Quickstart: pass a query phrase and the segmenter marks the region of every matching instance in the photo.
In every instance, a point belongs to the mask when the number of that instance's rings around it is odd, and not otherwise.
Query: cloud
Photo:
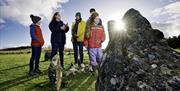
[[[180,20],[180,9],[179,11],[180,7],[180,1],[176,2],[174,2],[165,6],[161,8],[158,8],[153,11],[153,17],[161,17],[166,16],[166,18],[165,22],[161,23],[154,23],[153,25],[157,28],[163,29],[161,30],[165,33],[166,37],[169,37],[176,36],[180,35],[180,22],[179,24]]]
[[[151,23],[153,28],[158,29],[161,31],[162,31],[166,38],[169,37],[176,36],[180,35],[180,25],[176,24],[168,23],[163,23],[153,22]]]
[[[68,2],[68,0],[2,0],[1,2],[0,0],[1,5],[0,3],[0,24],[7,22],[4,20],[9,20],[14,21],[26,26],[30,24],[31,22],[30,18],[29,17],[30,14],[33,14],[38,15],[46,19],[49,19],[54,11],[55,10],[59,9],[60,7],[61,9],[61,4],[64,3]]]

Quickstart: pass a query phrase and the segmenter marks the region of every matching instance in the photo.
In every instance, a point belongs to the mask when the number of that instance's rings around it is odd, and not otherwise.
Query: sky
[[[42,17],[42,22],[41,26],[43,34],[45,41],[45,47],[50,46],[50,39],[51,33],[48,27],[48,25],[51,19],[53,14],[57,11],[61,13],[62,19],[66,24],[67,22],[71,28],[71,25],[74,20],[75,22],[75,13],[80,11],[82,15],[82,19],[86,21],[89,17],[90,16],[89,9],[91,8],[95,8],[103,22],[105,28],[107,40],[103,43],[103,48],[105,48],[108,43],[107,22],[107,21],[112,20],[120,21],[126,11],[131,8],[137,9],[144,16],[150,21],[153,27],[160,30],[164,33],[165,37],[169,37],[176,36],[180,35],[180,0],[0,0],[0,49],[5,48],[23,46],[30,46],[31,42],[29,24],[30,26],[31,22],[29,15],[31,14],[38,15]],[[71,38],[71,34],[70,30],[67,34],[67,41],[65,46],[69,48],[72,48]]]

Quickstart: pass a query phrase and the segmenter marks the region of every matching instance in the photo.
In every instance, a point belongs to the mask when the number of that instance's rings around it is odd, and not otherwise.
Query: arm
[[[84,45],[87,49],[88,48],[88,44],[89,46],[88,41],[88,39],[85,35],[84,40]]]
[[[104,42],[106,38],[104,28],[104,26],[102,30],[101,42]]]
[[[40,40],[36,37],[35,32],[35,27],[34,26],[30,26],[30,34],[33,41],[38,41]]]
[[[66,34],[69,30],[69,26],[66,26],[65,31]]]
[[[90,26],[89,19],[86,23],[85,32],[85,36],[87,39],[90,38],[91,34],[90,36]]]
[[[57,24],[53,23],[53,21],[49,24],[49,28],[51,32],[56,32],[60,30],[60,26]]]

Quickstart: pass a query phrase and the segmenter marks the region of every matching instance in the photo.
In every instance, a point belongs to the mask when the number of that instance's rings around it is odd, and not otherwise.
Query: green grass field
[[[47,70],[50,62],[49,61],[43,62],[44,58],[43,52],[41,56],[40,68],[43,72],[43,74],[38,76],[30,77],[28,77],[28,73],[29,67],[28,65],[30,57],[31,54],[16,54],[0,55],[0,91],[53,91],[48,83],[48,81]],[[93,75],[89,73],[79,73],[74,76],[69,77],[65,78],[68,79],[66,87],[62,88],[62,90],[60,91],[95,91],[95,83],[96,77]],[[73,61],[73,55],[65,55],[65,69],[67,69]],[[88,64],[88,56],[85,52],[85,64]]]

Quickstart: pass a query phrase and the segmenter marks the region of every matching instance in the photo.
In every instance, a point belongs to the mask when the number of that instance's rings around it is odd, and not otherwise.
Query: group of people
[[[91,68],[92,68],[91,71],[95,71],[96,70],[98,65],[100,62],[102,56],[102,52],[101,45],[105,40],[105,33],[104,28],[102,24],[102,20],[99,17],[99,15],[94,8],[91,8],[90,11],[91,16],[89,18],[86,22],[82,19],[80,11],[75,14],[75,20],[72,24],[71,31],[72,35],[72,39],[71,40],[73,45],[74,55],[74,62],[75,66],[78,66],[78,62],[82,68],[83,66],[84,68],[83,59],[84,55],[83,52],[83,48],[84,46],[87,48],[89,56]],[[61,63],[61,67],[64,68],[64,46],[66,43],[66,34],[69,30],[70,29],[67,23],[66,25],[61,19],[61,16],[59,12],[56,12],[53,16],[51,21],[49,25],[49,28],[51,32],[51,45],[52,49],[51,54],[51,59],[56,55],[59,50],[60,61]],[[41,53],[42,46],[44,45],[44,41],[42,33],[40,26],[41,18],[38,16],[30,15],[31,21],[32,19],[32,23],[30,26],[30,30],[32,51],[32,55],[30,59],[29,68],[29,75],[32,76],[37,74],[41,74],[41,72],[39,69],[39,61]],[[79,63],[78,61],[78,55],[80,55],[80,62]]]

